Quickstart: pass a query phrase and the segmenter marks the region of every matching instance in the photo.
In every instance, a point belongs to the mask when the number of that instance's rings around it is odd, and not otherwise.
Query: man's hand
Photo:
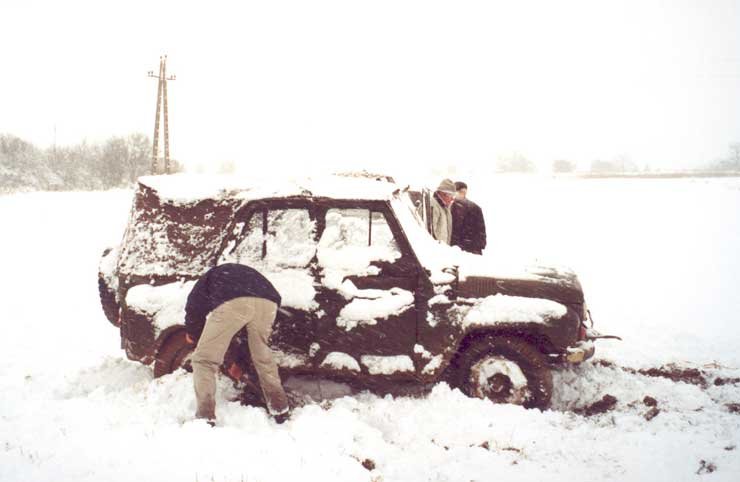
[[[232,362],[228,369],[228,372],[231,377],[236,380],[240,380],[243,374],[243,372],[241,368],[236,362]]]
[[[186,332],[186,342],[189,344],[195,344],[195,340],[188,334]]]

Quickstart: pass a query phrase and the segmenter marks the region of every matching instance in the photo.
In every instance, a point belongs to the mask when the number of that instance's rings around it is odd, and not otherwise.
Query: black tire
[[[472,342],[457,359],[456,384],[466,395],[479,398],[487,398],[495,403],[509,403],[520,404],[527,408],[546,409],[550,403],[553,385],[552,374],[545,356],[535,347],[523,339],[513,336],[502,336],[488,335]],[[512,377],[504,373],[508,370],[515,370]],[[520,374],[526,379],[526,385],[522,386]],[[512,380],[519,381],[516,385]],[[492,369],[494,374],[490,375]]]

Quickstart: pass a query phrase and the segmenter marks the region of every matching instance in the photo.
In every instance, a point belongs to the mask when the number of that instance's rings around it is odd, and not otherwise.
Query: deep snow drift
[[[571,266],[579,275],[599,331],[621,335],[625,341],[599,341],[595,359],[577,368],[556,373],[552,411],[541,412],[470,399],[442,384],[425,397],[382,398],[367,393],[299,407],[288,423],[277,427],[262,410],[228,401],[236,394],[224,379],[220,385],[219,412],[222,426],[213,429],[191,420],[194,404],[190,375],[182,371],[154,381],[150,369],[125,359],[116,329],[104,319],[97,297],[96,272],[101,250],[119,242],[131,202],[132,192],[24,194],[0,197],[0,217],[4,225],[0,256],[0,354],[0,481],[67,480],[257,481],[264,480],[569,480],[738,480],[740,473],[740,416],[726,405],[740,402],[740,383],[713,384],[717,378],[740,378],[740,255],[740,180],[558,180],[508,177],[485,183],[469,179],[470,197],[484,208],[490,242],[486,256],[509,261],[534,257]],[[670,363],[704,370],[707,387],[648,376],[635,371]],[[617,397],[613,410],[588,417],[581,412],[607,394]],[[654,397],[660,412],[648,422],[645,396]]]

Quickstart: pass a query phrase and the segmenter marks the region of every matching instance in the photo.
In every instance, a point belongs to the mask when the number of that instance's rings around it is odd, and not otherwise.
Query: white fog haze
[[[0,482],[455,482],[460,481],[583,482],[739,482],[740,469],[740,0],[258,0],[193,2],[180,0],[0,0]],[[156,78],[166,55],[167,82]]]
[[[491,166],[497,159],[519,153],[546,171],[555,159],[567,159],[586,169],[593,160],[628,160],[641,169],[687,169],[727,156],[728,144],[740,141],[740,6],[736,1],[518,2],[211,2],[207,5],[181,2],[10,1],[2,3],[3,82],[0,91],[0,132],[11,133],[41,146],[97,141],[138,131],[152,137],[157,83],[145,74],[156,69],[160,54],[168,54],[168,72],[178,76],[169,86],[172,155],[190,169],[230,160],[248,171],[265,165],[364,168],[374,170],[403,166]]]

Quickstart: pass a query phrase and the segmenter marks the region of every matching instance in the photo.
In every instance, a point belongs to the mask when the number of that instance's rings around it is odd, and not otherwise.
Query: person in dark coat
[[[216,420],[215,407],[216,375],[232,339],[239,330],[246,327],[250,353],[269,412],[279,424],[289,417],[289,405],[279,376],[278,369],[268,342],[277,311],[281,302],[281,296],[271,283],[261,274],[253,268],[239,264],[228,263],[210,269],[195,284],[188,297],[185,309],[185,326],[188,341],[197,345],[191,359],[197,405],[196,418],[206,419],[213,426]],[[235,365],[228,369],[232,376],[241,377],[240,369]]]
[[[483,250],[486,246],[487,240],[485,223],[481,208],[476,204],[467,198],[467,184],[463,182],[455,182],[456,197],[451,207],[453,226],[451,240],[451,245],[459,246],[462,250],[481,255]]]

